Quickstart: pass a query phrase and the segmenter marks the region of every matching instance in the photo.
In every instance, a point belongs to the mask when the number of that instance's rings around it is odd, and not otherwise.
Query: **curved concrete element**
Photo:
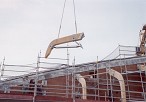
[[[138,70],[142,71],[146,71],[146,66],[144,65],[137,65]]]
[[[84,78],[84,77],[79,74],[76,74],[76,77],[79,82],[80,84],[81,82],[82,88],[82,99],[87,99],[87,93],[86,82]]]
[[[84,33],[79,33],[75,34],[68,36],[57,39],[53,40],[49,45],[45,55],[45,58],[47,58],[50,54],[53,48],[57,45],[66,43],[76,41],[82,40],[83,36],[84,38]]]
[[[124,80],[123,76],[122,76],[120,72],[119,74],[119,72],[112,69],[109,69],[107,70],[109,74],[110,75],[116,78],[117,79],[118,79],[120,85],[121,93],[121,100],[122,98],[121,102],[126,102],[126,93]]]

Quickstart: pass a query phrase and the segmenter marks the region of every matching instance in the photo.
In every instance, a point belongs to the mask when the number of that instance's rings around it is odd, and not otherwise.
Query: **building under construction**
[[[34,65],[12,65],[6,64],[4,59],[0,67],[1,67],[0,96],[0,102],[146,102],[146,68],[145,64],[146,64],[145,48],[146,28],[146,24],[140,32],[140,47],[130,46],[124,46],[120,45],[110,54],[104,59],[100,61],[96,61],[88,63],[78,64],[77,66],[74,62],[72,65],[61,63],[49,63],[47,59],[53,49],[57,45],[61,44],[75,41],[82,40],[84,36],[84,33],[80,33],[72,35],[57,39],[52,41],[47,49],[45,57],[38,56],[38,62]],[[68,59],[58,59],[63,60],[68,61]]]

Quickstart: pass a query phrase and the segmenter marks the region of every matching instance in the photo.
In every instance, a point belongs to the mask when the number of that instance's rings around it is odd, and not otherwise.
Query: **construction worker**
[[[24,94],[28,93],[29,89],[29,81],[28,76],[25,76],[23,79],[23,87],[22,85],[23,94]]]

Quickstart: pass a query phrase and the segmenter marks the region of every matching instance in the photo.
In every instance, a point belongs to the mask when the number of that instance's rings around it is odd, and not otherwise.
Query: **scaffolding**
[[[65,63],[69,61],[68,56],[66,59],[58,58],[51,58],[45,59],[44,57],[38,56],[38,60],[37,63],[26,65],[10,65],[5,63],[5,60],[1,65],[1,71],[0,92],[1,94],[5,93],[6,94],[12,95],[32,96],[32,100],[34,101],[38,99],[37,97],[40,96],[44,97],[48,97],[47,100],[54,100],[57,102],[62,98],[62,102],[67,102],[67,100],[71,100],[74,102],[78,102],[78,100],[83,100],[88,102],[92,101],[96,101],[125,102],[135,102],[133,101],[139,102],[146,101],[146,95],[145,97],[146,89],[146,76],[145,78],[146,70],[145,64],[146,62],[146,56],[136,56],[136,47],[128,46],[123,46],[119,45],[110,55],[103,60],[90,63],[86,63],[77,65],[75,63],[75,58],[72,65],[67,64]],[[59,60],[55,62],[61,62],[59,63],[53,63],[49,60]],[[23,83],[27,81],[29,83]],[[24,84],[28,84],[25,87]]]

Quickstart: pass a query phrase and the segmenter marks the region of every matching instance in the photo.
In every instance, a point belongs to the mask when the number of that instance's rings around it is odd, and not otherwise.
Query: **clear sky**
[[[139,35],[139,31],[146,22],[146,0],[75,0],[76,12],[77,20],[78,32],[84,32],[85,38],[80,42],[84,48],[73,49],[69,49],[70,55],[70,64],[72,63],[74,55],[77,63],[84,63],[89,62],[96,61],[96,56],[99,56],[99,60],[103,58],[115,49],[119,44],[124,45],[138,46]],[[33,63],[37,61],[37,56],[40,50],[43,57],[45,54],[45,52],[49,44],[52,40],[57,38],[63,6],[64,0],[0,0],[0,61],[2,61],[5,55],[6,63],[12,64],[24,64]],[[75,32],[74,20],[73,9],[73,5],[72,0],[67,0],[64,15],[60,37],[76,33]],[[56,49],[51,53],[50,57],[66,58],[66,49]]]

